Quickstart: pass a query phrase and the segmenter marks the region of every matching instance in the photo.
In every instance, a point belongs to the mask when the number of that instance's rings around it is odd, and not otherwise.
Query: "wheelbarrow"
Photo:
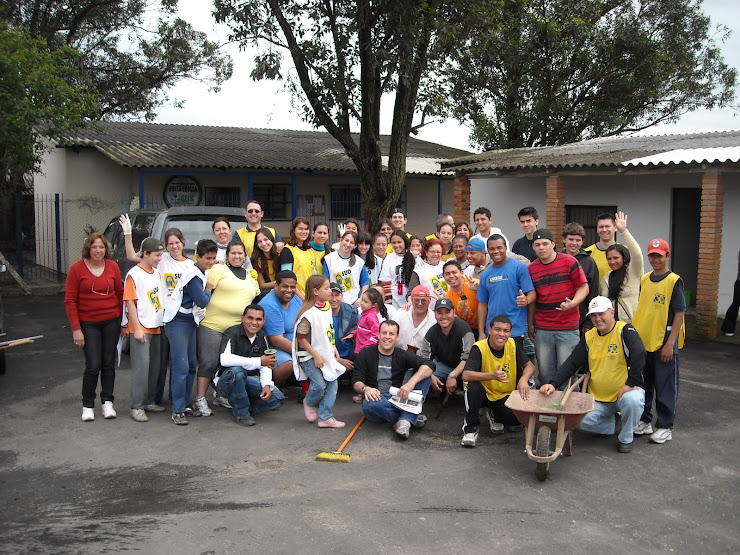
[[[577,427],[586,414],[594,409],[594,399],[591,394],[572,391],[583,381],[586,387],[588,373],[584,374],[570,385],[565,392],[557,391],[548,396],[537,390],[530,391],[529,400],[524,400],[517,390],[513,391],[505,403],[515,414],[518,420],[526,427],[525,448],[528,458],[536,462],[535,475],[541,481],[545,481],[549,476],[549,464],[562,454],[572,456],[572,430]],[[552,430],[556,432],[554,452],[550,450]]]

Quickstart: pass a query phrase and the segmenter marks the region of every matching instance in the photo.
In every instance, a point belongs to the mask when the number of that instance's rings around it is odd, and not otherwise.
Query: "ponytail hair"
[[[384,320],[388,318],[388,312],[383,301],[383,296],[375,289],[371,287],[363,293],[367,295],[370,302],[374,304],[379,313],[383,316]]]
[[[316,297],[315,290],[323,286],[328,280],[328,278],[322,274],[317,274],[309,277],[306,282],[305,291],[305,299],[299,311],[295,321],[295,325],[299,322],[303,314],[315,305],[316,301]]]

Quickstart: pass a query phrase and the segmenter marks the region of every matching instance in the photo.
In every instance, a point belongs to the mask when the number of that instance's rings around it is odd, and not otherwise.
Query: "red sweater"
[[[65,295],[65,304],[67,315],[73,331],[81,329],[80,321],[93,322],[105,321],[122,315],[123,287],[120,270],[117,264],[111,260],[106,259],[105,271],[98,277],[92,274],[86,265],[84,259],[72,264],[67,277]]]

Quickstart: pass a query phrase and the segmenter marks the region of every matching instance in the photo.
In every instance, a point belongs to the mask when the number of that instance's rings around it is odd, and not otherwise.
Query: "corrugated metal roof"
[[[734,147],[705,148],[689,149],[680,149],[668,151],[658,154],[630,160],[620,163],[624,166],[651,166],[677,164],[706,163],[718,163],[731,162],[735,163],[740,161],[740,146]]]
[[[355,173],[356,168],[339,143],[328,132],[283,130],[128,122],[102,122],[92,129],[85,129],[59,139],[59,147],[94,147],[120,165],[130,167],[153,167],[170,168],[181,167]],[[411,138],[408,145],[407,174],[440,174],[440,161],[466,154],[466,151]],[[382,135],[383,150],[387,152],[391,137]]]
[[[461,172],[541,170],[563,168],[590,168],[622,165],[629,161],[633,161],[678,150],[703,150],[716,149],[720,155],[713,162],[722,163],[736,163],[737,161],[727,157],[727,149],[740,147],[740,131],[725,131],[727,132],[625,137],[614,137],[595,139],[558,146],[497,150],[455,158],[445,162],[444,167]],[[700,163],[696,161],[682,161],[673,163]],[[632,165],[650,165],[650,162],[641,162]]]

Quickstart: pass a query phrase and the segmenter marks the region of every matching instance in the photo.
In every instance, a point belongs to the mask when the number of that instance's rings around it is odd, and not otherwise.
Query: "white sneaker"
[[[653,433],[653,429],[650,422],[646,422],[641,420],[634,428],[633,433],[635,435],[648,435]]]
[[[460,444],[464,447],[471,447],[469,448],[475,447],[477,440],[478,436],[478,432],[473,432],[465,433]]]
[[[196,397],[193,404],[195,409],[203,416],[209,416],[213,414],[208,404],[206,399],[203,397]]]
[[[214,391],[214,405],[220,406],[228,409],[232,409],[232,407],[228,401],[228,399],[224,397],[217,396]]]
[[[117,414],[115,410],[111,401],[107,401],[103,403],[101,411],[102,415],[105,419],[112,419],[117,417]]]
[[[149,419],[144,408],[138,409],[131,409],[130,413],[132,418],[138,422],[147,422]]]
[[[658,428],[650,437],[651,441],[658,444],[662,444],[668,441],[672,440],[672,430],[664,428]]]
[[[95,416],[94,415],[94,410],[93,408],[83,407],[82,411],[82,415],[81,417],[82,421],[86,422],[90,421],[94,421]]]
[[[399,419],[394,426],[395,432],[404,439],[408,439],[410,435],[410,430],[411,426],[410,421],[406,420]]]

